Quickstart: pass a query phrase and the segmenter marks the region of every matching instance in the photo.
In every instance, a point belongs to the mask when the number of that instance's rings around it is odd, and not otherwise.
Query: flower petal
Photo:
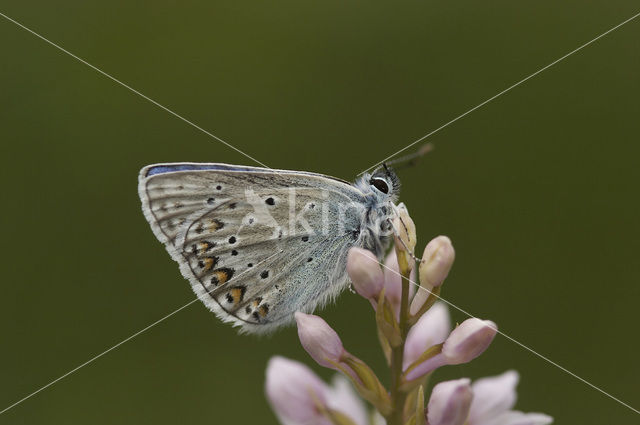
[[[406,381],[414,381],[419,378],[431,372],[440,367],[444,366],[448,364],[446,357],[441,353],[439,353],[416,366],[416,367],[408,372],[405,377]]]
[[[326,405],[329,387],[322,381],[304,364],[279,356],[271,357],[267,367],[265,390],[267,398],[280,422],[285,425],[304,424],[330,424],[317,410],[316,403]]]
[[[512,409],[515,404],[517,398],[516,389],[519,379],[518,372],[511,370],[497,376],[489,377],[476,380],[472,386],[474,397],[469,415],[470,421],[472,424],[482,423],[496,417],[500,414]]]
[[[473,395],[468,377],[463,379],[441,382],[434,387],[428,403],[428,409],[427,418],[430,425],[460,425],[464,424],[468,416],[470,406],[472,401]]]
[[[436,302],[418,321],[411,329],[407,336],[404,353],[404,362],[403,369],[413,362],[425,351],[434,345],[439,344],[445,341],[451,330],[451,326],[449,314],[447,306],[441,302]]]
[[[335,375],[332,381],[332,385],[327,395],[327,403],[329,408],[339,411],[347,416],[357,425],[368,425],[368,414],[364,404],[355,392],[353,387],[347,379],[341,375]]]

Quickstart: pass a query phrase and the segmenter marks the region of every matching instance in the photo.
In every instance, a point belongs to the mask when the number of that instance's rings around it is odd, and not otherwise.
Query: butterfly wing
[[[357,243],[361,224],[366,213],[361,192],[349,183],[319,174],[252,167],[239,167],[223,164],[204,164],[182,163],[152,165],[142,169],[139,178],[139,191],[144,213],[158,239],[163,242],[200,299],[223,320],[231,322],[250,332],[264,332],[290,322],[295,311],[311,311],[341,291],[346,283],[345,263],[346,251]]]

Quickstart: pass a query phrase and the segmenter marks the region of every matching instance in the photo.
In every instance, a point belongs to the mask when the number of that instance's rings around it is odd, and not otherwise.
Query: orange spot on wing
[[[222,284],[230,280],[234,273],[234,269],[230,268],[221,268],[213,271],[213,274],[211,282],[217,285]]]
[[[214,267],[216,262],[216,258],[214,257],[207,257],[202,260],[204,264],[203,270],[204,272],[208,272],[210,270]]]
[[[211,249],[215,245],[212,243],[207,241],[203,241],[198,243],[198,249],[201,251],[207,251]]]
[[[237,304],[241,302],[244,295],[245,289],[244,287],[238,287],[230,289],[229,293],[231,296],[233,300],[233,304],[237,305]]]
[[[227,279],[227,274],[223,271],[216,271],[215,270],[214,275],[217,279],[217,282],[220,283],[225,283]]]
[[[224,227],[224,223],[221,221],[217,219],[211,219],[210,222],[209,226],[208,226],[210,231],[216,231]]]

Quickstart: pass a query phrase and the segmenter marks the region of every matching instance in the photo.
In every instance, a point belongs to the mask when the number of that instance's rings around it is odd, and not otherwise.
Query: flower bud
[[[394,240],[395,238],[396,249],[408,250],[410,254],[414,253],[416,242],[416,228],[414,223],[410,216],[406,207],[403,203],[398,205],[396,217],[393,220],[393,225],[395,233]],[[409,261],[409,266],[413,267],[413,261]]]
[[[435,352],[421,363],[411,368],[407,367],[405,379],[408,382],[413,381],[427,374],[444,365],[451,365],[465,363],[471,361],[485,351],[492,341],[498,331],[495,323],[487,320],[483,321],[476,318],[472,318],[465,321],[451,332],[442,346],[441,352]]]
[[[433,388],[428,405],[428,412],[427,417],[429,425],[463,425],[468,417],[469,411],[473,396],[469,378],[455,380],[442,382],[438,384]]]
[[[317,406],[326,406],[329,387],[323,382],[306,366],[301,363],[277,356],[270,359],[267,368],[265,390],[267,398],[281,423],[285,424],[300,423],[321,423],[324,419]]]
[[[297,324],[299,338],[303,347],[312,358],[320,365],[329,368],[335,369],[334,363],[340,363],[345,352],[343,345],[337,333],[320,317],[313,315],[296,312],[295,317]]]
[[[385,260],[383,270],[384,278],[385,296],[389,301],[393,308],[397,318],[399,317],[402,288],[402,275],[400,274],[396,251],[392,249]],[[409,288],[409,299],[411,299],[416,289],[416,284],[410,283]],[[411,282],[415,282],[415,270],[412,270],[410,277]]]
[[[455,252],[449,238],[445,236],[438,236],[429,242],[425,248],[419,267],[420,286],[425,289],[419,289],[411,304],[410,314],[416,314],[424,303],[434,288],[440,286],[449,273],[455,257]]]
[[[406,339],[404,353],[404,369],[419,358],[421,354],[431,347],[445,341],[451,330],[450,320],[447,306],[441,302],[436,302],[418,321],[410,330]]]
[[[347,262],[347,271],[356,292],[365,298],[371,300],[376,299],[383,287],[384,283],[384,276],[378,260],[372,252],[359,248],[351,248],[348,253]]]
[[[444,343],[442,353],[445,357],[448,364],[459,364],[471,361],[485,351],[491,343],[497,332],[497,326],[494,322],[487,320],[482,320],[475,318],[471,318],[466,320],[451,332],[451,333]]]

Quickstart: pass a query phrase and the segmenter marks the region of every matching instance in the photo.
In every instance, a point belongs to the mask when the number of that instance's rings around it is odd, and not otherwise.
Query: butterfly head
[[[370,175],[364,174],[365,181],[369,186],[371,191],[379,198],[386,200],[396,201],[399,195],[400,189],[400,181],[397,175],[392,168],[388,167],[385,163],[382,167],[377,169]]]
[[[395,215],[395,203],[398,198],[400,187],[400,182],[396,174],[390,167],[384,165],[372,173],[365,173],[356,181],[355,185],[364,195],[363,201],[366,212],[360,234],[359,246],[372,251],[379,259],[383,258],[393,233],[391,221]]]

